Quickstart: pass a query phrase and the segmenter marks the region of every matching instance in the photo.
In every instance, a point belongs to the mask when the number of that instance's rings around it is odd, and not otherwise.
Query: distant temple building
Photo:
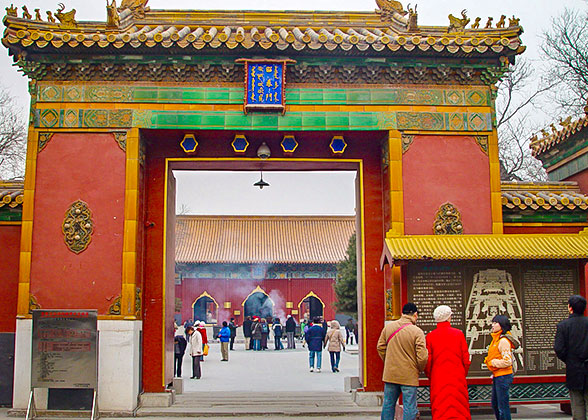
[[[290,314],[298,321],[304,317],[324,316],[327,320],[334,319],[336,311],[334,285],[337,273],[336,264],[345,259],[350,238],[355,230],[355,217],[319,216],[178,216],[176,227],[176,321],[191,319],[204,320],[207,324],[216,325],[233,317],[240,324],[246,316],[277,317],[283,321]]]

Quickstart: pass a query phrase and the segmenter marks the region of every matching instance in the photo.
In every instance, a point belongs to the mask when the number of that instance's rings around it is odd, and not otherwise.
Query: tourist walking
[[[492,395],[491,400],[494,413],[497,420],[511,420],[511,415],[509,403],[509,388],[513,381],[513,362],[514,358],[512,350],[519,347],[519,343],[510,332],[511,328],[511,324],[507,316],[503,315],[497,315],[492,319],[491,334],[492,340],[488,349],[488,354],[484,361],[492,374]]]
[[[295,349],[295,340],[296,322],[292,316],[288,314],[285,327],[287,339],[287,348],[290,349]]]
[[[349,344],[353,345],[353,341],[354,323],[352,318],[349,318],[345,326],[346,336],[346,344]]]
[[[425,369],[428,359],[425,338],[423,331],[415,325],[418,317],[418,309],[414,303],[407,303],[403,306],[401,318],[386,325],[381,332],[377,345],[377,351],[384,362],[384,366],[382,379],[385,385],[381,417],[382,420],[393,420],[395,416],[395,409],[396,403],[401,393],[403,397],[404,420],[414,420],[418,414],[417,405],[417,389],[419,381],[419,373]]]
[[[202,336],[199,331],[195,330],[193,326],[189,326],[186,331],[190,338],[190,353],[192,357],[192,374],[191,379],[201,379],[201,365],[200,365],[202,353]]]
[[[466,378],[471,362],[465,337],[461,330],[454,328],[450,326],[452,311],[449,306],[441,305],[435,309],[433,315],[438,327],[426,336],[426,342],[428,353],[428,361],[424,372],[431,379],[430,392],[432,420],[442,420],[446,419],[459,420],[471,420],[469,405],[468,389]]]
[[[230,330],[231,335],[230,336],[230,351],[234,350],[234,344],[238,327],[235,321],[235,318],[231,318],[229,323],[228,326]]]
[[[316,372],[321,372],[323,343],[325,339],[326,333],[320,321],[320,317],[315,317],[312,324],[307,330],[304,337],[307,344],[308,343],[310,372],[314,372],[315,360],[316,358]]]
[[[329,352],[330,358],[331,369],[333,373],[339,372],[339,366],[341,353],[341,349],[345,350],[345,343],[342,334],[340,330],[340,325],[338,321],[334,320],[330,322],[330,328],[326,335],[325,340],[325,346]]]
[[[305,318],[303,318],[300,324],[300,339],[302,343],[302,346],[305,347],[305,333],[307,329],[308,325],[308,320]]]
[[[266,319],[265,318],[261,318],[261,343],[260,341],[261,350],[266,350],[269,348],[268,347],[267,343],[270,330]]]
[[[231,337],[231,331],[226,321],[223,321],[222,327],[217,336],[220,342],[221,346],[221,361],[229,361],[229,344]]]
[[[283,328],[280,322],[280,318],[275,318],[272,327],[273,332],[274,336],[274,342],[275,350],[282,350],[283,346],[281,341]]]
[[[181,378],[182,376],[182,365],[185,352],[187,345],[187,341],[185,337],[185,331],[183,327],[177,327],[174,338],[174,372],[176,377]]]
[[[196,330],[200,333],[201,337],[202,347],[202,352],[200,357],[202,362],[203,360],[204,362],[204,356],[208,354],[207,353],[204,348],[208,346],[208,341],[206,328],[206,324],[204,321],[200,321],[196,323],[195,322]]]
[[[251,316],[247,316],[242,326],[243,330],[243,333],[245,341],[245,350],[250,350],[254,347],[252,347],[251,334],[251,329],[252,323]]]
[[[251,328],[251,333],[253,344],[253,351],[257,351],[261,350],[261,340],[262,336],[261,329],[261,324],[258,317],[254,317],[253,322]]]
[[[566,385],[570,392],[572,415],[574,420],[584,420],[588,419],[588,318],[584,316],[587,302],[585,298],[579,295],[573,295],[568,300],[568,310],[570,314],[568,318],[560,322],[557,326],[554,348],[558,358],[566,364]]]

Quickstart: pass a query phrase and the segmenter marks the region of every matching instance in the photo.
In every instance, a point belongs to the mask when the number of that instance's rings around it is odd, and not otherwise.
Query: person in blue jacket
[[[221,353],[222,357],[221,361],[229,361],[229,344],[231,333],[230,329],[226,321],[223,321],[223,326],[219,332],[218,335],[221,345]]]
[[[321,323],[320,317],[314,317],[312,323],[312,324],[305,333],[304,339],[308,345],[309,353],[310,372],[314,372],[315,357],[317,361],[316,366],[317,367],[316,372],[320,372],[322,363],[322,351],[326,333]]]

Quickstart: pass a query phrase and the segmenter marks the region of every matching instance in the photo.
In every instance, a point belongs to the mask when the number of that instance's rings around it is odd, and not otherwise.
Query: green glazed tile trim
[[[584,211],[569,213],[562,213],[557,211],[551,212],[537,212],[533,214],[526,214],[526,215],[514,213],[505,213],[503,210],[503,222],[506,223],[583,223],[588,221],[588,212]]]
[[[588,153],[586,153],[568,162],[556,169],[548,173],[549,180],[559,181],[563,180],[588,168]]]
[[[490,114],[476,113],[395,112],[290,112],[283,115],[275,113],[251,113],[247,115],[236,111],[184,111],[166,110],[162,111],[121,109],[117,110],[85,109],[35,109],[33,113],[33,123],[36,128],[124,128],[135,127],[142,128],[197,129],[244,129],[267,130],[386,130],[390,129],[436,131],[491,131]],[[474,127],[471,123],[472,120],[478,121]]]
[[[293,105],[419,105],[442,106],[492,106],[489,90],[485,88],[435,88],[409,88],[351,88],[347,89],[311,88],[286,88],[286,103]],[[242,104],[244,92],[243,87],[165,87],[69,85],[65,86],[42,83],[37,92],[36,102],[93,102],[158,103],[215,104]]]

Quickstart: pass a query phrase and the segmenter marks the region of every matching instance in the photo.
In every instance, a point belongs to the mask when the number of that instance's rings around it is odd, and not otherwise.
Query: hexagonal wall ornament
[[[249,145],[249,144],[245,136],[245,135],[240,134],[236,134],[234,139],[231,143],[231,145],[233,149],[236,153],[244,153],[247,149]]]
[[[331,141],[329,145],[330,148],[333,154],[343,154],[347,146],[347,144],[344,139],[343,136],[334,136]]]
[[[282,140],[281,145],[282,148],[285,153],[293,153],[296,149],[298,147],[298,143],[293,135],[285,135]]]
[[[198,146],[198,143],[193,134],[186,134],[183,139],[180,143],[180,145],[185,152],[187,153],[191,153],[195,152]]]

